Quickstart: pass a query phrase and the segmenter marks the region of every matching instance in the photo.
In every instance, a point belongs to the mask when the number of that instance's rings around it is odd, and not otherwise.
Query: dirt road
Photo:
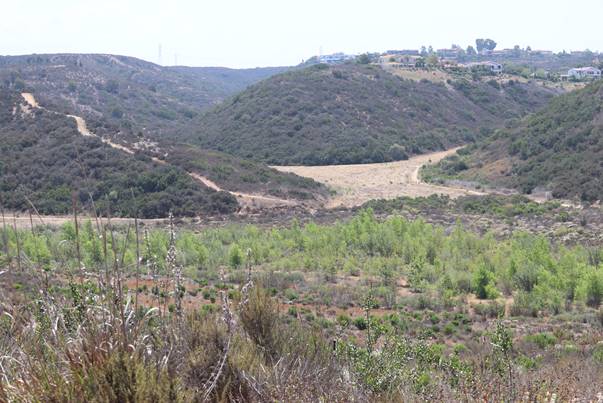
[[[32,93],[22,93],[21,95],[30,106],[34,108],[38,108],[39,106]]]
[[[259,207],[265,208],[281,206],[294,206],[298,204],[296,201],[283,199],[269,196],[231,191],[227,191],[236,197],[242,206]],[[218,184],[205,177],[195,173],[189,173],[190,176],[196,180],[203,183],[206,186],[214,190],[219,191],[223,190]]]
[[[419,178],[419,170],[423,165],[435,163],[448,156],[455,153],[458,147],[444,151],[431,153],[413,157],[408,160],[388,163],[324,166],[274,166],[274,168],[282,172],[288,172],[313,179],[334,189],[336,193],[326,204],[326,208],[343,207],[354,207],[359,206],[372,199],[389,199],[404,196],[417,197],[421,196],[425,197],[434,194],[444,194],[454,198],[465,195],[479,195],[483,193],[462,189],[435,185],[421,182]]]
[[[255,208],[267,208],[283,206],[294,206],[298,204],[296,201],[258,194],[253,194],[227,190],[223,189],[214,182],[198,173],[188,172],[190,177],[208,187],[216,191],[225,191],[235,196],[242,207]],[[65,115],[75,120],[78,132],[83,136],[92,137],[97,137],[106,144],[113,148],[129,154],[135,154],[135,150],[120,144],[115,143],[108,139],[99,136],[92,132],[88,129],[85,121],[82,117],[74,115]],[[21,95],[30,107],[47,110],[39,105],[32,93],[22,93]],[[167,164],[167,162],[158,158],[152,157],[154,162],[162,164]],[[54,113],[59,113],[57,112],[48,111]]]

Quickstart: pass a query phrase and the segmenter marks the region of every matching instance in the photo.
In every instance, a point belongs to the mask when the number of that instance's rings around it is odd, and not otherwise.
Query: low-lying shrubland
[[[117,228],[102,220],[66,224],[60,229],[40,226],[18,232],[4,226],[1,257],[3,281],[0,329],[0,396],[7,401],[284,401],[456,400],[477,401],[485,398],[519,400],[527,396],[533,400],[595,398],[601,387],[601,361],[597,343],[602,338],[603,255],[600,249],[557,247],[541,236],[518,233],[507,239],[479,236],[459,226],[447,229],[394,216],[380,222],[368,209],[348,221],[329,225],[306,224],[274,229],[235,225],[220,228],[186,229],[139,228],[138,223]]]

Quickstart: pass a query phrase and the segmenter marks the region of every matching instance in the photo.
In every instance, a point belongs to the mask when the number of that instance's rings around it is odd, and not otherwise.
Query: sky
[[[0,26],[0,56],[39,53],[107,53],[133,56],[164,65],[223,66],[236,68],[293,65],[321,52],[325,54],[341,51],[353,54],[399,49],[416,49],[423,45],[443,48],[455,43],[465,48],[477,38],[491,38],[498,42],[498,48],[529,45],[534,49],[603,51],[603,36],[601,32],[603,0],[582,0],[574,4],[565,0],[506,0],[502,1],[454,0],[346,0],[115,0],[0,0],[3,17]]]

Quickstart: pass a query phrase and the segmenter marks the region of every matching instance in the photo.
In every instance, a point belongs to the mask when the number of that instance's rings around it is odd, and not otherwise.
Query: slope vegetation
[[[375,66],[349,65],[334,67],[318,65],[274,76],[254,85],[199,117],[196,141],[203,146],[243,157],[280,165],[294,164],[317,165],[380,162],[403,159],[414,154],[448,148],[474,140],[485,130],[501,124],[504,119],[520,117],[544,105],[553,95],[552,90],[533,85],[512,81],[504,84],[463,81],[440,84],[424,80],[419,82],[401,79]]]
[[[165,217],[171,209],[176,215],[196,215],[202,213],[225,213],[237,211],[238,206],[236,198],[228,193],[215,191],[194,180],[184,170],[155,162],[143,155],[133,155],[116,149],[94,136],[83,136],[78,132],[75,119],[40,108],[32,108],[22,100],[21,94],[0,89],[0,196],[3,207],[17,210],[30,208],[30,201],[41,214],[64,214],[71,210],[71,193],[76,190],[79,205],[90,207],[93,201],[98,211],[104,214],[110,208],[113,215],[133,215],[138,211],[139,216],[148,218]]]
[[[134,58],[110,55],[61,54],[11,57],[0,57],[0,89],[24,93],[32,107],[39,107],[75,118],[85,133],[101,136],[104,143],[129,154],[142,154],[165,162],[189,173],[204,177],[216,184],[216,188],[239,194],[245,192],[249,199],[270,201],[268,197],[291,198],[301,201],[312,200],[326,192],[325,188],[315,182],[289,174],[282,174],[261,164],[183,143],[182,139],[189,135],[192,119],[202,110],[250,84],[272,74],[283,71],[284,68],[265,68],[238,70],[219,68],[163,67]],[[290,204],[284,199],[281,204]]]
[[[473,146],[461,151],[458,155],[442,161],[430,175],[434,178],[458,178],[481,181],[500,186],[512,187],[527,193],[539,190],[549,190],[555,198],[579,198],[585,201],[603,200],[603,81],[599,81],[579,90],[561,96],[553,100],[548,107],[522,120],[513,126],[496,132],[493,136]]]

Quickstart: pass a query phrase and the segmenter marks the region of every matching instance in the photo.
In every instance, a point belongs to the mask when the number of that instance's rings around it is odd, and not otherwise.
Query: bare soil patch
[[[316,166],[278,166],[272,167],[282,172],[288,172],[311,178],[328,186],[334,190],[335,194],[326,203],[325,207],[329,208],[342,207],[356,207],[374,199],[390,199],[403,196],[416,197],[425,197],[435,194],[443,194],[454,198],[466,195],[478,195],[482,193],[466,189],[434,185],[420,181],[418,172],[423,165],[436,163],[442,159],[455,153],[458,148],[416,156],[404,161],[384,163],[348,165]]]

